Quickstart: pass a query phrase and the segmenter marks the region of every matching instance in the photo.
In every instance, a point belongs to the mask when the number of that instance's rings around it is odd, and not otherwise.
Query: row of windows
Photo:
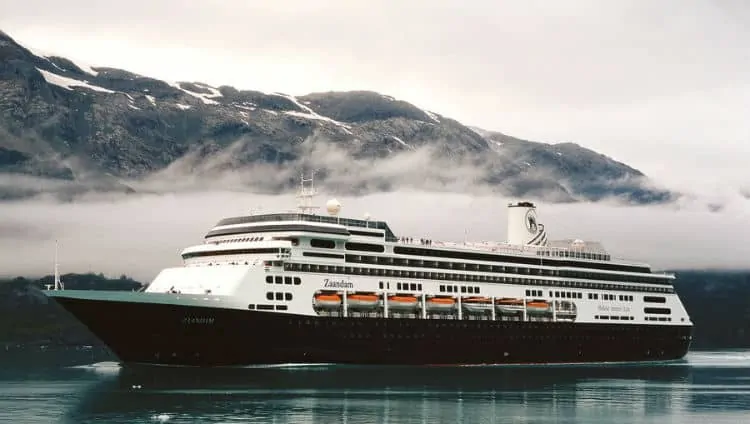
[[[550,297],[561,298],[573,298],[582,299],[582,293],[578,292],[561,292],[555,291],[553,297],[553,293],[554,292],[550,291]]]
[[[597,315],[596,314],[595,319],[604,320],[634,320],[634,316],[624,316],[604,315]]]
[[[245,237],[241,238],[234,238],[217,241],[212,242],[215,244],[233,243],[238,242],[246,242],[261,241],[265,239],[264,237]]]
[[[575,258],[593,260],[607,261],[611,260],[611,256],[608,254],[603,254],[587,252],[576,251],[562,250],[541,250],[536,252],[538,256],[553,257]]]
[[[228,255],[243,255],[266,254],[280,254],[281,250],[278,248],[250,248],[246,249],[236,249],[220,251],[211,251],[193,252],[182,255],[183,260],[184,260],[196,257],[219,256]]]
[[[288,306],[286,305],[278,305],[256,304],[258,305],[253,304],[249,304],[248,307],[249,310],[282,310],[288,310]]]
[[[459,293],[459,286],[453,285],[439,285],[439,292],[455,293]],[[480,294],[480,287],[476,286],[460,286],[460,293]]]
[[[300,277],[283,276],[277,276],[267,275],[265,281],[269,284],[273,284],[275,281],[275,284],[300,285],[301,281]]]
[[[333,216],[293,213],[281,213],[275,214],[256,215],[226,218],[220,221],[216,226],[234,225],[238,224],[264,222],[295,221],[300,221],[320,223],[328,223],[353,227],[363,228],[373,230],[380,230],[384,232],[386,241],[396,241],[397,239],[387,224],[383,221],[376,221],[355,219]]]
[[[544,262],[542,258],[528,258],[469,252],[456,252],[401,246],[394,246],[394,254],[415,255],[430,257],[439,257],[485,261],[514,263],[543,266]],[[634,282],[658,284],[670,284],[661,277],[627,276],[577,271],[563,271],[565,277],[598,279],[609,280],[613,279],[620,280],[626,278]],[[602,264],[580,263],[568,261],[554,261],[550,265],[548,260],[548,265],[563,267],[567,266],[627,272],[650,273],[650,269],[646,267],[609,264]],[[385,245],[368,243],[346,242],[345,246],[346,250],[366,251],[384,253]],[[463,269],[472,270],[472,267],[493,268],[495,266],[435,261],[424,261],[437,263],[436,268],[451,269]],[[584,259],[603,259],[595,254],[583,252],[552,252],[542,251],[537,253],[541,256],[559,255],[566,258],[568,254],[576,255]],[[314,247],[333,249],[337,246],[333,240],[319,239],[310,239],[310,244]],[[386,260],[388,264],[407,266],[422,266],[410,264],[416,260],[397,258],[381,258]],[[529,273],[529,268],[520,268],[522,273]],[[498,272],[493,270],[485,269],[474,269],[479,271]],[[379,261],[373,262],[364,263],[380,263]]]
[[[302,264],[287,262],[283,264],[286,271],[326,273],[353,275],[384,276],[390,277],[438,280],[451,280],[462,281],[459,276],[472,281],[492,283],[518,284],[544,286],[554,286],[587,289],[616,290],[644,292],[674,293],[673,287],[657,287],[626,285],[618,285],[592,282],[548,280],[504,277],[483,275],[475,275],[399,270],[379,268],[370,268],[335,265]]]
[[[543,296],[543,291],[541,290],[531,290],[527,289],[525,293],[526,295],[526,297],[539,297]]]
[[[610,274],[579,270],[574,271],[510,266],[428,260],[392,257],[345,254],[346,262],[400,267],[430,268],[450,270],[516,274],[527,275],[552,276],[597,280],[668,285],[672,284],[662,276],[636,276],[620,274]]]
[[[396,285],[396,289],[400,291],[422,291],[422,283],[405,283],[397,282]],[[390,282],[379,281],[379,289],[390,289]]]
[[[420,283],[399,283],[401,282],[397,283],[397,290],[402,290],[421,291],[422,289],[422,284]]]
[[[481,253],[457,251],[451,251],[405,246],[394,246],[394,253],[398,254],[445,258],[495,262],[500,262],[519,263],[531,265],[541,265],[545,260],[549,265],[556,266],[564,266],[590,268],[615,271],[647,273],[651,271],[647,267],[623,265],[607,263],[591,263],[565,260],[551,259],[543,259],[539,257],[523,257],[486,253]]]
[[[670,317],[652,317],[648,316],[650,317],[645,317],[645,320],[650,321],[672,321],[672,318]]]
[[[630,295],[624,295],[606,294],[602,294],[602,300],[609,301],[617,301],[615,300],[624,301],[630,301],[630,302],[634,301],[634,296]],[[595,294],[594,299],[598,299],[598,295]],[[590,300],[593,297],[589,296]]]
[[[286,301],[291,301],[293,297],[292,293],[286,292],[267,292],[266,295],[267,300]]]

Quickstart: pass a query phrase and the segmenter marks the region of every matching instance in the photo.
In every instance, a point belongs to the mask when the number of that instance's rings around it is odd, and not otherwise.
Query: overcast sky
[[[145,75],[172,80],[190,80],[299,95],[314,91],[368,89],[388,94],[469,124],[529,139],[549,142],[574,141],[632,165],[667,184],[694,187],[699,184],[710,192],[728,184],[750,186],[746,163],[750,153],[750,5],[742,0],[543,1],[353,0],[284,1],[218,0],[131,0],[123,4],[96,0],[0,0],[0,27],[22,43],[96,65],[122,67]]]
[[[742,0],[616,0],[481,1],[233,0],[133,0],[115,3],[98,0],[0,0],[0,27],[24,45],[93,65],[115,66],[169,81],[192,81],[300,95],[315,91],[368,89],[387,94],[468,124],[528,139],[549,142],[574,141],[640,169],[665,185],[717,198],[726,206],[719,214],[706,211],[703,200],[692,206],[629,209],[584,205],[551,205],[542,211],[554,239],[575,236],[603,241],[619,255],[650,261],[659,267],[747,267],[750,200],[739,196],[741,188],[750,197],[750,2]],[[66,271],[82,271],[92,263],[108,273],[126,272],[148,280],[163,266],[179,262],[178,251],[199,238],[232,204],[238,214],[258,204],[288,204],[289,199],[266,199],[217,193],[183,197],[139,198],[89,204],[51,205],[34,201],[0,209],[0,250],[15,251],[0,262],[7,274],[39,271],[39,257],[51,257],[55,237],[65,244]],[[504,239],[504,199],[407,193],[344,200],[347,210],[361,214],[365,209],[390,221],[399,233],[461,239],[465,229],[479,238]],[[143,234],[158,234],[162,242],[143,250]],[[401,205],[394,219],[393,205]]]

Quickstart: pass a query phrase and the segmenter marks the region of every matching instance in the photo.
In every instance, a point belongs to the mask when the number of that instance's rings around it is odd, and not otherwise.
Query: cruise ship
[[[272,364],[356,364],[457,365],[640,362],[679,360],[687,353],[692,339],[692,322],[672,285],[674,274],[653,272],[648,264],[613,259],[600,243],[575,239],[555,241],[548,238],[546,227],[537,220],[537,208],[532,202],[512,202],[507,209],[507,242],[443,242],[424,237],[399,236],[386,222],[366,215],[361,220],[341,216],[342,204],[331,198],[322,209],[313,206],[315,191],[311,180],[302,177],[297,210],[223,218],[206,235],[202,242],[182,250],[182,266],[163,269],[142,291],[132,292],[53,289],[45,291],[103,341],[123,363],[206,367]]]

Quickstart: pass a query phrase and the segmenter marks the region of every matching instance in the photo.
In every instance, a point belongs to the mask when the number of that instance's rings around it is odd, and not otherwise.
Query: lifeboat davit
[[[418,302],[417,297],[413,296],[397,295],[388,296],[388,305],[389,309],[394,310],[415,310],[418,306]]]
[[[373,309],[378,307],[379,301],[379,297],[374,294],[351,294],[347,296],[347,307],[350,309]]]
[[[446,312],[453,311],[455,308],[456,303],[455,299],[447,297],[433,297],[426,300],[427,310],[430,311]]]
[[[523,300],[519,299],[507,298],[497,299],[495,303],[496,308],[500,313],[509,314],[516,314],[523,311],[524,307]]]
[[[532,314],[544,314],[551,313],[551,306],[549,302],[543,301],[528,301],[526,304],[527,313]]]
[[[337,294],[319,294],[314,296],[314,306],[318,308],[329,309],[335,309],[340,307],[342,302],[342,298]]]
[[[571,318],[576,316],[577,315],[576,311],[572,310],[557,310],[555,313],[558,318]]]
[[[482,297],[469,297],[462,300],[462,305],[468,312],[483,313],[481,312],[491,311],[493,307],[492,302],[490,298]]]
[[[575,303],[571,302],[564,301],[558,303],[555,312],[557,317],[564,318],[571,318],[577,316],[577,308]]]

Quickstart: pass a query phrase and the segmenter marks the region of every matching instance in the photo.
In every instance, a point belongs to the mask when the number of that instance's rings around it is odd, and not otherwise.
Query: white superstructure
[[[508,243],[452,243],[395,236],[386,222],[339,217],[342,207],[334,198],[326,204],[327,215],[316,215],[311,200],[315,190],[306,188],[303,178],[299,212],[254,215],[224,219],[207,234],[204,243],[183,249],[184,266],[163,270],[144,291],[152,293],[167,293],[180,298],[228,307],[315,316],[340,316],[521,321],[560,321],[615,324],[692,325],[689,317],[671,284],[674,275],[652,272],[646,264],[613,260],[600,244],[578,240],[548,241],[544,226],[536,221],[536,207],[527,202],[509,204]]]

